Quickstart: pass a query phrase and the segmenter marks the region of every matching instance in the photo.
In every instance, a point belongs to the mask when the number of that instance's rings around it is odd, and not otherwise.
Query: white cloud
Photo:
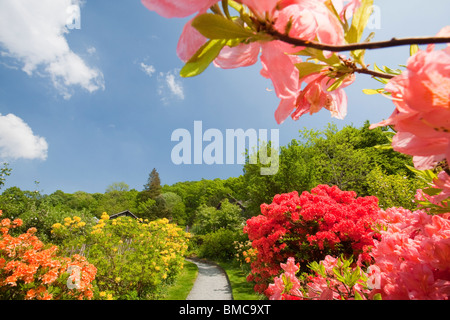
[[[166,82],[169,88],[173,95],[174,95],[180,99],[183,100],[184,98],[184,91],[181,82],[176,79],[175,75],[169,72],[169,73],[166,74]]]
[[[75,0],[0,0],[0,44],[3,50],[2,55],[20,61],[23,71],[30,75],[44,73],[50,77],[55,87],[59,89],[65,98],[69,98],[71,94],[70,88],[74,86],[80,86],[90,92],[100,89],[104,89],[104,82],[102,73],[97,69],[89,67],[80,57],[71,50],[65,36],[71,29],[79,27],[80,17],[79,1]],[[88,51],[93,52],[92,46]]]
[[[175,98],[180,100],[184,100],[185,96],[184,95],[184,89],[179,77],[177,76],[178,70],[174,70],[166,73],[160,72],[158,78],[159,87],[158,88],[158,93],[161,97],[161,99],[166,105],[171,98]]]
[[[140,62],[142,63],[140,64],[141,68],[147,75],[151,77],[156,71],[157,70],[153,67],[155,66],[145,64],[144,62]]]
[[[88,47],[90,48],[86,48],[88,49],[86,50],[89,55],[92,55],[96,53],[96,48],[94,47]]]
[[[20,118],[12,114],[4,116],[0,115],[0,158],[5,159],[17,159],[21,158],[28,159],[37,159],[46,160],[47,157],[48,145],[45,139],[39,136],[33,134],[32,129]]]

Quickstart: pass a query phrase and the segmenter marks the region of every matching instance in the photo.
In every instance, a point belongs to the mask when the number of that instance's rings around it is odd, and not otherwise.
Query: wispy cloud
[[[50,77],[54,85],[67,100],[72,95],[74,86],[79,86],[90,92],[104,88],[103,74],[96,68],[89,67],[83,59],[72,51],[65,37],[69,30],[68,25],[73,24],[73,19],[81,19],[73,14],[79,14],[79,0],[47,0],[43,1],[27,0],[17,0],[11,1],[1,0],[0,5],[0,46],[3,50],[2,55],[19,61],[22,66],[22,70],[29,75],[38,74],[44,74]],[[95,48],[91,47],[87,50],[92,54]]]
[[[177,75],[179,70],[174,70],[164,73],[160,72],[158,76],[158,93],[161,97],[161,99],[166,105],[172,99],[184,100],[185,96],[184,93],[184,89],[180,77]]]
[[[142,61],[140,65],[141,67],[141,68],[147,75],[151,77],[156,71],[155,67],[151,65],[148,65],[143,62]]]
[[[35,135],[30,127],[20,118],[11,113],[5,116],[0,115],[0,159],[17,159],[21,158],[28,159],[37,159],[46,160],[47,157],[48,145],[45,138]]]
[[[147,58],[139,64],[141,70],[150,77],[157,73],[156,79],[157,83],[157,92],[160,97],[162,102],[167,105],[173,100],[184,100],[185,98],[184,90],[181,78],[178,74],[179,74],[179,69],[175,69],[167,72],[158,72],[155,66],[146,62]],[[137,64],[137,60],[133,63]]]

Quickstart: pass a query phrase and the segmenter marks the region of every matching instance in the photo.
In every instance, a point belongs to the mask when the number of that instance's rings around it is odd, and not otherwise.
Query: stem
[[[285,34],[280,33],[272,28],[268,28],[267,33],[274,37],[274,38],[293,45],[335,52],[351,51],[369,49],[377,49],[416,44],[417,45],[429,44],[450,43],[450,37],[417,37],[397,39],[398,38],[392,38],[391,40],[374,42],[367,42],[342,45],[328,45],[310,41],[293,38]]]
[[[393,75],[392,75],[380,72],[370,70],[366,68],[358,68],[360,69],[355,69],[354,72],[364,74],[371,75],[374,77],[389,79],[391,79],[395,76]]]

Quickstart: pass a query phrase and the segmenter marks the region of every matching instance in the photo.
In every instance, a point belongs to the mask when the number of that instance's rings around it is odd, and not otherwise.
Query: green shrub
[[[203,258],[212,259],[210,260],[227,261],[233,259],[236,252],[234,242],[241,239],[244,236],[242,232],[234,231],[222,228],[217,231],[207,234],[203,236],[203,241],[199,249],[199,256]]]
[[[65,218],[63,224],[58,223],[53,226],[53,239],[59,243],[63,251],[67,254],[79,253],[87,257],[89,262],[97,268],[96,284],[100,292],[112,293],[113,298],[120,299],[154,299],[158,297],[161,288],[173,281],[182,268],[184,261],[184,255],[187,249],[187,235],[180,227],[169,223],[167,219],[162,219],[148,222],[127,217],[120,217],[111,221],[105,212],[96,225],[89,227],[83,223],[79,217]]]

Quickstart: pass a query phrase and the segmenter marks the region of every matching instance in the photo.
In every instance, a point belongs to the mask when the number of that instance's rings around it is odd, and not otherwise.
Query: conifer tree
[[[149,175],[148,182],[144,185],[144,189],[143,193],[145,193],[145,198],[147,199],[149,198],[154,199],[160,195],[162,189],[160,181],[159,173],[157,172],[155,168],[153,168],[153,169]]]

